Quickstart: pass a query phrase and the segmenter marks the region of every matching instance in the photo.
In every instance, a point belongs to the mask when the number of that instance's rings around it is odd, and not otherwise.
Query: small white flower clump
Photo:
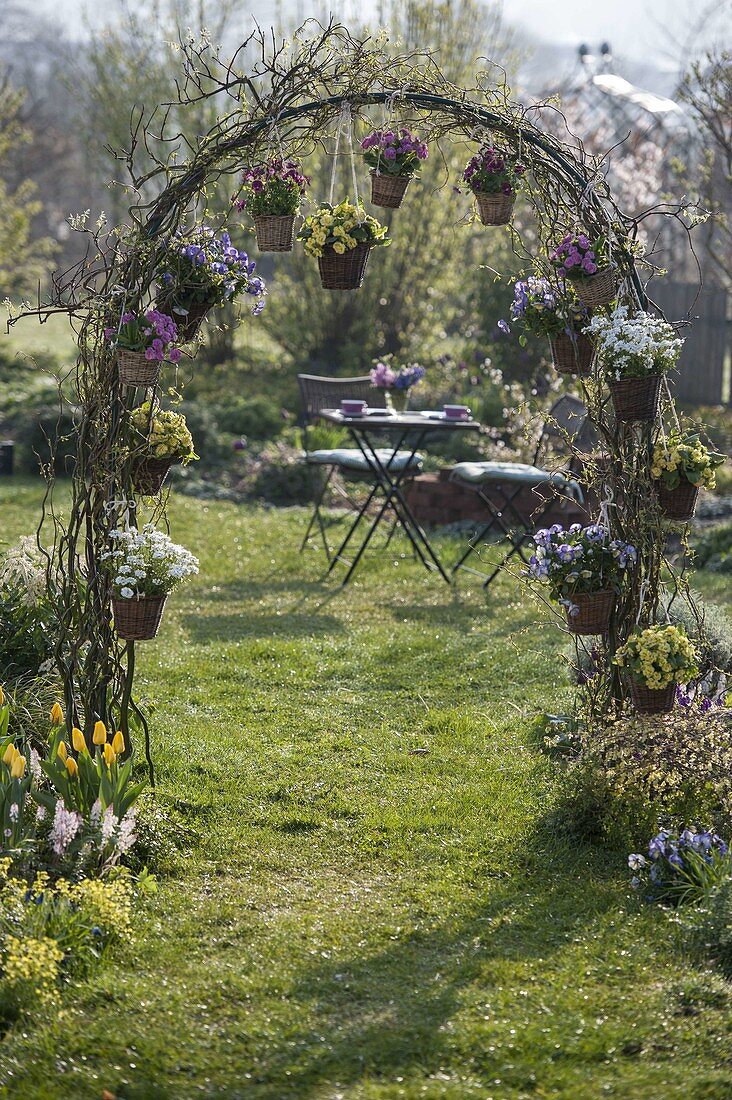
[[[612,380],[620,380],[628,378],[640,378],[667,372],[676,365],[684,342],[676,337],[674,329],[667,321],[642,311],[629,315],[628,306],[619,306],[608,316],[596,315],[583,331],[595,339],[600,357],[604,364],[607,376]]]
[[[125,599],[154,595],[166,595],[188,576],[198,573],[199,560],[184,547],[174,543],[167,535],[148,523],[139,531],[134,527],[112,530],[109,535],[113,547],[101,556],[112,577],[115,595]]]
[[[21,600],[26,606],[35,607],[47,593],[47,583],[46,568],[35,540],[34,536],[22,536],[17,545],[9,549],[0,563],[0,587],[13,587],[19,592]]]

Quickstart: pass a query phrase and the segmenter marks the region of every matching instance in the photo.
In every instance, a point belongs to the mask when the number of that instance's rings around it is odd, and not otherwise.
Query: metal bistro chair
[[[310,539],[313,528],[317,525],[328,561],[332,561],[333,553],[327,541],[327,525],[322,515],[321,505],[333,477],[338,472],[345,481],[362,481],[375,482],[372,468],[363,452],[358,447],[343,447],[332,449],[310,449],[308,431],[322,410],[337,408],[343,399],[362,399],[372,407],[383,407],[382,393],[373,387],[369,375],[347,378],[339,378],[300,374],[298,378],[305,426],[305,449],[304,460],[308,465],[326,467],[328,473],[316,503],[300,548],[301,553]],[[420,472],[423,458],[406,450],[399,451],[395,456],[389,447],[376,449],[378,461],[397,473],[409,465],[409,477]],[[347,494],[343,494],[350,508],[357,512],[358,506]]]
[[[452,467],[451,480],[476,491],[491,517],[472,537],[465,552],[453,567],[453,575],[461,568],[485,577],[484,584],[485,589],[516,553],[528,564],[523,549],[559,497],[572,500],[578,505],[584,505],[583,489],[578,479],[582,466],[582,456],[591,450],[597,439],[595,428],[588,419],[586,408],[582,401],[569,395],[563,395],[554,404],[549,412],[538,443],[532,464],[501,462],[461,462]],[[510,547],[494,570],[488,576],[464,564],[472,553],[478,553],[478,545],[496,528],[509,539]],[[565,469],[551,471],[540,465],[553,445],[566,454]],[[521,497],[526,490],[538,492],[536,508],[527,508]]]

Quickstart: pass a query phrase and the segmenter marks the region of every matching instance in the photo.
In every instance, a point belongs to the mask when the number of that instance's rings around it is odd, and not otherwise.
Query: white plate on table
[[[423,410],[418,414],[428,419],[442,421],[453,423],[465,423],[473,420],[472,414],[459,417],[450,417],[443,411],[437,411]]]

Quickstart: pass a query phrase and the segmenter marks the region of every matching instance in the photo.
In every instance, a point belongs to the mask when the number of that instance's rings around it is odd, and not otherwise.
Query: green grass
[[[196,836],[177,876],[166,879],[139,917],[137,938],[87,983],[68,988],[62,1021],[10,1032],[0,1046],[0,1097],[98,1099],[105,1088],[121,1098],[241,1097],[247,1100],[387,1100],[407,1098],[698,1100],[732,1098],[732,988],[683,954],[680,935],[665,912],[640,906],[629,886],[624,854],[576,843],[550,826],[556,782],[550,763],[530,747],[528,729],[533,713],[565,707],[570,695],[561,659],[564,642],[512,580],[502,577],[485,598],[474,578],[453,591],[415,565],[400,543],[370,558],[348,590],[321,579],[323,561],[315,551],[297,554],[306,511],[267,511],[177,498],[171,506],[172,534],[202,557],[202,575],[171,599],[158,641],[139,645],[139,692],[155,705],[153,742],[162,799],[184,813]],[[37,484],[0,482],[3,540],[32,528],[41,494]],[[724,592],[723,577],[700,584],[710,596]]]

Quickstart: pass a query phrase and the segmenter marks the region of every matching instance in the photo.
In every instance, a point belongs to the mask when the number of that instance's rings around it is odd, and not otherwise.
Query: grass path
[[[565,706],[570,696],[561,659],[563,642],[509,578],[493,585],[487,602],[473,579],[453,593],[408,558],[374,557],[346,592],[318,580],[323,565],[316,553],[296,554],[305,511],[262,511],[177,498],[171,507],[172,534],[202,556],[202,576],[171,599],[160,639],[139,647],[139,691],[154,704],[154,749],[163,801],[178,808],[196,832],[178,875],[165,879],[139,922],[138,939],[87,984],[75,987],[60,1023],[7,1035],[0,1047],[0,1096],[46,1100],[99,1098],[105,1088],[120,1098],[240,1097],[252,1100],[382,1100],[408,1098],[696,1100],[732,1098],[732,991],[684,956],[666,914],[640,907],[629,889],[624,855],[577,843],[551,826],[555,781],[547,761],[530,747],[526,732],[533,713]],[[32,528],[39,498],[37,485],[1,485],[2,540]]]

